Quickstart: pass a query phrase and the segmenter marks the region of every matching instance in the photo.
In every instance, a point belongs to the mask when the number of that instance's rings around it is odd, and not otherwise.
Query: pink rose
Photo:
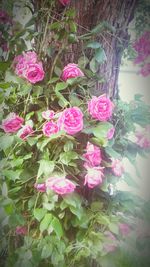
[[[47,188],[52,190],[58,194],[62,195],[70,193],[74,191],[76,187],[74,183],[64,177],[59,178],[51,177],[46,180],[46,186]]]
[[[14,113],[10,113],[6,118],[7,119],[2,120],[2,123],[1,128],[7,133],[11,133],[15,132],[20,129],[24,121],[25,120]]]
[[[25,226],[17,226],[16,229],[16,234],[19,235],[27,235],[27,227]]]
[[[101,167],[92,167],[94,168],[89,168],[87,169],[87,173],[85,177],[84,185],[86,185],[87,184],[89,188],[93,188],[98,185],[103,183],[101,182],[103,181],[102,179],[104,175],[102,170],[105,168]]]
[[[37,191],[41,192],[45,192],[46,191],[46,187],[45,183],[43,183],[39,184],[35,183],[34,186],[35,189],[36,187]]]
[[[106,252],[112,252],[116,250],[117,246],[117,240],[115,236],[109,231],[105,231],[104,233],[107,238],[109,239],[109,244],[107,240],[106,244],[105,242],[103,247]]]
[[[21,139],[26,140],[28,135],[32,135],[33,131],[33,128],[31,126],[27,125],[26,125],[21,128],[23,129],[20,129],[19,133],[18,131],[18,135]]]
[[[59,0],[60,3],[65,6],[69,4],[70,2],[70,0]]]
[[[136,132],[135,135],[137,139],[136,142],[139,147],[140,145],[140,147],[145,149],[150,148],[150,126],[148,126],[143,130],[145,131],[140,131],[142,132],[138,131]]]
[[[63,111],[60,116],[58,120],[58,123],[59,129],[65,130],[68,134],[73,135],[82,130],[83,128],[83,115],[81,111],[78,107],[71,107],[73,108],[68,108]]]
[[[133,46],[137,53],[137,57],[134,62],[136,64],[143,62],[146,58],[147,59],[150,54],[150,31],[145,31],[147,32],[144,32],[142,36],[135,42]]]
[[[147,63],[141,68],[140,73],[143,77],[148,77],[146,76],[150,75],[150,63]]]
[[[111,117],[114,106],[114,105],[109,98],[108,98],[104,95],[97,97],[96,96],[92,97],[92,98],[88,103],[88,110],[92,118],[96,119],[100,121],[107,121]]]
[[[45,73],[44,72],[43,67],[41,62],[37,63],[30,64],[28,65],[25,73],[25,77],[29,82],[34,84],[38,82],[43,80],[44,78]]]
[[[48,111],[43,111],[42,113],[42,117],[47,120],[52,119],[54,118],[54,114],[55,114],[53,110],[46,110]]]
[[[124,236],[128,235],[129,234],[131,230],[128,224],[122,223],[120,223],[119,226],[120,233]]]
[[[61,76],[62,80],[66,81],[68,79],[73,78],[80,77],[84,76],[84,74],[80,69],[77,64],[71,63],[66,66],[64,68]]]
[[[112,159],[112,166],[111,164],[112,170],[115,176],[121,177],[124,172],[124,168],[122,162],[120,160],[116,159]]]
[[[112,139],[114,135],[115,129],[114,127],[113,127],[109,129],[107,133],[107,138],[108,140]]]
[[[14,68],[16,74],[20,77],[27,79],[29,82],[34,84],[44,79],[44,75],[45,75],[43,68],[42,62],[38,62],[38,58],[36,53],[33,51],[27,51],[29,52],[25,52],[21,55],[16,56],[13,61],[12,67]]]
[[[83,154],[83,158],[84,157],[86,162],[84,163],[84,167],[86,168],[90,167],[94,167],[100,165],[102,159],[101,158],[101,153],[100,148],[94,145],[89,142],[87,144],[86,150],[87,150],[85,154]]]
[[[57,133],[59,130],[58,126],[55,122],[51,121],[48,121],[50,122],[46,122],[43,126],[43,129],[42,129],[45,136],[49,137],[53,134]]]

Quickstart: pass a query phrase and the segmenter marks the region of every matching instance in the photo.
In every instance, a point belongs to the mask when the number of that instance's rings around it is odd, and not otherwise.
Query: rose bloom
[[[114,135],[115,129],[114,127],[113,127],[109,129],[107,133],[107,138],[108,140],[112,139]]]
[[[58,120],[58,123],[59,129],[65,130],[68,134],[73,135],[82,130],[83,128],[83,114],[79,108],[77,107],[74,107],[70,108],[66,108],[61,114]]]
[[[46,190],[46,184],[44,183],[39,184],[35,183],[34,186],[35,189],[36,187],[37,191],[41,192],[45,192]]]
[[[119,226],[120,233],[124,236],[128,235],[129,234],[131,230],[128,224],[122,223],[120,223]]]
[[[148,77],[146,76],[150,75],[150,63],[145,64],[142,68],[141,67],[140,74],[144,77]]]
[[[140,131],[142,132],[138,131],[136,132],[135,135],[137,139],[136,142],[136,144],[142,148],[146,149],[149,148],[150,148],[150,127],[149,125],[143,130],[145,131]]]
[[[70,0],[59,0],[60,3],[65,6],[70,3]]]
[[[0,10],[0,22],[2,25],[5,24],[12,24],[12,20],[8,13],[4,10]]]
[[[27,66],[27,63],[23,55],[19,55],[15,57],[13,61],[13,64],[12,65],[15,70],[16,75],[18,75],[20,77],[24,77]]]
[[[111,117],[114,106],[114,105],[109,98],[108,98],[104,95],[102,95],[98,97],[95,96],[93,97],[92,98],[88,103],[88,110],[92,118],[96,119],[100,121],[107,121]]]
[[[86,183],[89,188],[93,188],[98,185],[102,184],[103,179],[102,181],[102,179],[104,175],[102,170],[105,168],[102,167],[92,167],[94,168],[89,168],[87,169],[87,173],[85,177],[84,185],[86,185]]]
[[[63,81],[66,81],[67,79],[79,77],[83,77],[84,75],[84,74],[80,69],[77,64],[71,63],[69,64],[68,65],[64,67],[61,77]]]
[[[21,127],[24,121],[25,120],[14,113],[10,113],[6,118],[7,119],[2,120],[2,123],[1,128],[7,133],[13,133],[19,130]]]
[[[57,178],[53,177],[51,177],[46,180],[46,186],[47,188],[52,190],[56,193],[62,195],[72,193],[75,189],[76,187],[74,183],[64,177]]]
[[[150,31],[145,31],[147,32],[144,32],[142,36],[135,42],[133,46],[137,53],[138,54],[136,59],[134,61],[135,64],[138,64],[144,61],[150,54]]]
[[[42,129],[45,136],[49,137],[53,134],[57,133],[59,130],[58,126],[55,122],[51,121],[48,121],[50,122],[46,122],[43,126],[43,129]]]
[[[48,111],[43,111],[42,113],[42,117],[47,120],[52,119],[54,118],[54,114],[55,114],[53,110],[46,110]]]
[[[101,158],[101,153],[100,148],[94,145],[89,142],[88,141],[86,149],[86,153],[84,154],[83,155],[83,156],[85,159],[84,167],[86,168],[90,167],[94,167],[100,165],[102,159]]]
[[[122,162],[120,160],[116,159],[112,159],[112,166],[111,164],[112,170],[115,176],[121,177],[124,172],[124,168]]]
[[[38,62],[38,58],[36,52],[32,51],[28,51],[23,53],[24,59],[27,63],[32,64],[34,64]]]
[[[43,80],[44,78],[45,73],[44,72],[43,67],[41,62],[37,63],[35,63],[27,65],[27,68],[25,72],[25,77],[30,83],[34,84],[38,82]]]
[[[117,246],[117,240],[115,236],[109,231],[105,231],[104,233],[106,237],[110,240],[108,244],[108,242],[104,243],[104,246],[103,247],[106,252],[112,252],[116,250]],[[111,244],[110,242],[111,240]]]
[[[15,231],[17,235],[27,235],[27,227],[25,226],[17,226],[16,229],[16,231]]]
[[[33,128],[31,126],[27,125],[26,125],[21,128],[23,129],[20,129],[19,133],[18,131],[18,135],[21,139],[26,140],[28,135],[32,135],[33,131]]]

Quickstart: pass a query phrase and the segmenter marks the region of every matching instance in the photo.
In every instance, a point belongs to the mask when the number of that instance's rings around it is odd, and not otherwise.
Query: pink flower
[[[142,68],[141,67],[140,74],[144,77],[148,77],[146,76],[150,75],[150,63],[145,64]]]
[[[133,46],[137,53],[138,53],[137,57],[134,62],[136,64],[143,62],[150,54],[150,31],[146,31],[134,44]]]
[[[14,113],[10,113],[6,118],[7,119],[2,120],[2,123],[1,128],[7,133],[11,133],[15,132],[19,129],[20,129],[24,121],[25,120]]]
[[[65,6],[69,4],[70,2],[70,0],[59,0],[60,3]]]
[[[45,192],[46,191],[46,187],[45,183],[43,183],[39,184],[35,183],[34,186],[37,190],[37,191],[41,192]]]
[[[21,55],[16,56],[13,61],[12,67],[14,68],[16,74],[20,77],[27,79],[29,82],[34,84],[38,82],[43,80],[44,78],[45,73],[44,72],[42,62],[38,62],[37,54],[33,51],[27,51],[29,52],[25,52]]]
[[[95,96],[93,97],[92,98],[88,103],[88,110],[92,118],[96,119],[100,121],[107,121],[111,117],[114,106],[114,105],[109,98],[108,98],[104,95],[102,95],[98,97]]]
[[[43,67],[41,62],[37,63],[30,64],[28,65],[24,75],[25,77],[29,82],[34,84],[38,82],[43,80],[44,78],[45,73],[44,72]]]
[[[128,224],[122,223],[120,223],[119,226],[120,233],[124,236],[128,235],[129,234],[131,230]]]
[[[98,185],[103,183],[101,182],[103,181],[102,179],[104,175],[102,170],[105,168],[101,167],[92,167],[94,168],[89,168],[87,169],[87,173],[85,177],[84,185],[86,185],[86,183],[89,188],[93,188]]]
[[[111,165],[113,173],[115,174],[115,176],[121,177],[124,172],[124,168],[122,162],[118,159],[112,159],[112,165]]]
[[[16,229],[16,234],[19,235],[27,235],[27,227],[25,226],[17,226]]]
[[[54,114],[55,114],[53,110],[46,110],[48,111],[43,111],[42,113],[42,117],[47,120],[52,119],[54,118]]]
[[[108,140],[112,139],[114,135],[115,129],[114,127],[113,127],[109,129],[107,133],[107,138]]]
[[[78,107],[71,107],[73,108],[68,108],[63,111],[60,116],[58,120],[58,123],[59,129],[65,130],[68,134],[73,135],[82,130],[83,128],[83,115],[81,111]]]
[[[0,23],[3,25],[9,23],[7,24],[12,24],[12,20],[8,13],[4,10],[0,10]]]
[[[62,80],[66,81],[68,79],[73,78],[80,77],[84,76],[83,72],[81,71],[77,64],[71,63],[66,66],[64,68],[61,76]]]
[[[90,167],[94,167],[100,165],[102,159],[101,158],[101,153],[100,148],[94,145],[89,142],[87,144],[86,150],[87,150],[85,154],[83,154],[83,158],[84,157],[86,162],[84,163],[84,167],[86,168]]]
[[[52,190],[58,194],[62,195],[70,193],[74,191],[76,187],[74,183],[64,177],[59,178],[51,177],[46,180],[46,186],[47,188]]]
[[[59,130],[58,126],[55,122],[51,121],[48,121],[50,122],[46,122],[43,126],[43,129],[42,129],[45,136],[49,137],[53,134],[57,133]]]
[[[23,129],[20,129],[19,133],[18,131],[18,135],[21,139],[26,140],[28,135],[32,135],[33,131],[33,128],[31,126],[27,125],[26,125],[21,128]]]
[[[105,235],[109,240],[109,244],[108,242],[104,243],[104,250],[107,252],[112,252],[116,250],[117,246],[117,240],[115,236],[109,231],[107,231],[104,233]],[[110,243],[111,242],[113,243]]]
[[[142,148],[147,149],[145,148],[150,148],[150,126],[148,126],[144,129],[145,130],[141,132],[137,131],[135,135],[137,139],[136,143]]]

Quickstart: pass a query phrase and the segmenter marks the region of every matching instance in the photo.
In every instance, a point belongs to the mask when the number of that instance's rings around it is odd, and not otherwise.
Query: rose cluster
[[[45,75],[45,71],[44,73],[42,62],[39,62],[37,56],[37,54],[33,51],[27,51],[29,52],[24,52],[24,53],[15,57],[13,63],[13,67],[15,71],[15,72],[19,77],[24,78],[31,83],[34,84],[38,82],[43,80]]]
[[[144,77],[148,76],[150,73],[150,62],[147,61],[150,59],[150,32],[148,31],[147,31],[134,43],[133,47],[137,53],[137,56],[134,61],[135,64],[141,64],[142,66],[141,71],[140,69],[140,74]]]

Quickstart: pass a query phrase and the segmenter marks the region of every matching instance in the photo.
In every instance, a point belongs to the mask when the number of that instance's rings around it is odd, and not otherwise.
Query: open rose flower
[[[119,229],[120,233],[124,236],[128,235],[131,231],[131,230],[128,224],[122,223],[119,224]]]
[[[109,129],[107,133],[107,138],[108,140],[112,139],[114,135],[115,129],[114,127],[113,127]]]
[[[7,119],[2,120],[2,123],[1,128],[7,133],[13,133],[19,130],[21,127],[24,121],[25,120],[14,113],[10,113],[6,118]]]
[[[86,185],[86,183],[89,188],[93,188],[98,185],[101,185],[103,180],[104,179],[102,179],[104,175],[103,173],[103,169],[105,168],[101,167],[92,167],[94,168],[89,168],[87,169],[87,173],[85,177],[84,185]]]
[[[46,122],[43,126],[43,129],[42,129],[45,136],[49,137],[53,134],[57,133],[59,130],[58,126],[55,122],[51,121],[48,121],[50,122]]]
[[[59,178],[51,177],[46,180],[46,186],[47,188],[52,190],[56,193],[62,195],[72,193],[75,189],[76,187],[74,183],[64,177]]]
[[[92,118],[96,119],[100,121],[107,121],[112,116],[112,112],[114,107],[114,105],[109,98],[108,98],[104,95],[102,95],[98,97],[95,96],[93,97],[92,98],[88,103],[88,110]]]
[[[45,71],[44,73],[42,62],[39,62],[38,59],[37,54],[33,51],[29,51],[27,52],[22,53],[24,54],[19,55],[14,58],[12,66],[15,72],[19,77],[27,79],[30,83],[34,84],[38,82],[43,80],[45,75]]]
[[[112,159],[112,163],[111,168],[112,166],[112,172],[113,172],[115,176],[121,177],[124,172],[124,168],[122,162],[118,159]]]
[[[58,123],[59,129],[66,131],[68,134],[73,135],[82,130],[83,128],[83,114],[79,108],[77,107],[71,107],[73,108],[68,108],[63,111],[60,116],[58,120]]]
[[[43,80],[44,78],[45,73],[44,72],[43,67],[41,62],[37,63],[30,64],[28,65],[25,73],[25,77],[29,82],[34,84],[38,82]]]
[[[16,229],[16,231],[15,231],[17,235],[27,235],[27,227],[25,226],[17,226]]]
[[[61,77],[63,81],[67,81],[65,80],[72,78],[80,77],[84,76],[84,74],[80,69],[77,64],[71,63],[69,64],[68,65],[64,67]]]
[[[54,114],[55,114],[53,110],[46,110],[48,111],[43,111],[42,113],[42,117],[47,120],[53,119],[54,118]]]
[[[19,130],[18,135],[21,139],[25,140],[28,138],[26,137],[33,134],[33,128],[31,126],[27,125],[26,125],[22,127],[23,128]]]
[[[36,187],[37,191],[41,192],[45,192],[46,190],[46,184],[45,183],[41,183],[39,184],[35,183],[34,186],[35,189]]]
[[[85,159],[84,167],[86,168],[90,167],[94,167],[100,165],[102,159],[101,158],[101,153],[100,148],[94,145],[89,142],[88,141],[86,149],[86,153],[84,154],[83,155],[83,156]]]
[[[69,4],[70,2],[70,0],[59,0],[60,3],[65,6]]]
[[[145,149],[150,148],[150,127],[149,125],[143,130],[145,131],[136,131],[135,135],[137,139],[136,142],[139,147],[140,145],[140,147]]]

